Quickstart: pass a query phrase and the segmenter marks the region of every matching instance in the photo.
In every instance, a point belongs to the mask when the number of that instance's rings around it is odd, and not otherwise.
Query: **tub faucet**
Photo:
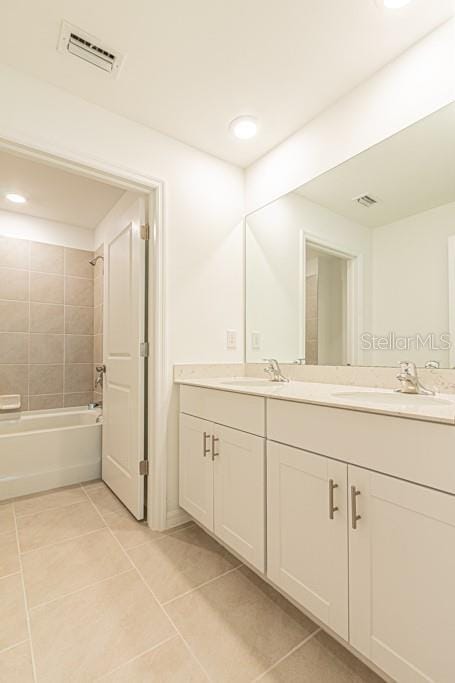
[[[276,382],[289,382],[289,379],[285,377],[282,373],[278,361],[275,359],[272,358],[268,359],[263,360],[269,364],[263,371],[271,376],[271,381]]]
[[[418,394],[433,395],[436,393],[422,385],[418,377],[417,368],[414,362],[410,361],[400,361],[400,372],[397,376],[401,386],[395,391],[407,394]]]
[[[104,375],[106,372],[106,367],[103,363],[103,365],[100,365],[96,366],[96,375],[94,387],[96,390],[98,386],[104,387],[103,386],[103,379]]]

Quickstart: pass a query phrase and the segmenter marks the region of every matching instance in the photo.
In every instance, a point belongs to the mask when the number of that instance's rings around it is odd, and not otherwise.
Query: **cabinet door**
[[[350,501],[353,492],[355,503],[350,502],[350,638],[352,645],[393,678],[401,683],[452,683],[455,679],[455,588],[455,497],[387,476],[349,466]],[[353,528],[353,513],[360,517]]]
[[[215,534],[247,561],[260,570],[264,572],[265,558],[265,466],[264,439],[260,437],[229,428],[216,425],[214,435],[214,495],[215,517]]]
[[[342,637],[348,640],[348,562],[347,519],[347,465],[321,456],[268,441],[267,446],[268,526],[268,577],[294,599]]]
[[[213,531],[213,465],[211,457],[210,442],[213,431],[213,423],[184,414],[180,414],[180,467],[179,498],[180,506],[184,509],[193,517],[210,530]]]

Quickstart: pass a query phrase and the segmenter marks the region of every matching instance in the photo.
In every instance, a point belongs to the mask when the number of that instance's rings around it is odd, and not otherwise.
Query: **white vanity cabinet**
[[[347,464],[273,442],[268,442],[267,447],[268,575],[273,582],[342,637],[348,641],[348,547],[347,524]]]
[[[455,502],[454,496],[360,468],[349,466],[349,585],[350,643],[360,652],[400,683],[453,683],[455,676]],[[353,516],[355,512],[360,518],[353,529]],[[357,494],[353,510],[351,491]]]
[[[239,397],[234,394],[182,386],[180,422],[180,506],[250,564],[261,571],[265,571],[265,414],[264,399],[247,396]]]

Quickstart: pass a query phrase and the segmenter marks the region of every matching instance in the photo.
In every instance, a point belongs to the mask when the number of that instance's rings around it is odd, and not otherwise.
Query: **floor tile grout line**
[[[101,676],[94,679],[94,683],[98,681],[102,681],[106,677],[120,670],[125,666],[139,659],[150,652],[152,652],[160,647],[165,644],[179,637],[177,633],[175,633],[161,641],[153,646],[143,651],[137,655],[119,665],[105,673]]]
[[[114,574],[92,582],[88,584],[69,592],[62,594],[44,602],[39,603],[30,607],[29,610],[31,612],[38,609],[48,606],[48,605],[58,601],[77,594],[85,590],[109,580],[133,571],[135,569],[132,567],[121,571]]]
[[[14,502],[13,500],[11,504],[16,515],[19,520],[28,517],[49,512],[55,512],[56,510],[65,509],[74,505],[80,504],[86,501],[84,499],[79,501],[74,501],[61,505],[54,506],[43,509],[30,512],[22,513],[17,513]]]
[[[9,578],[13,576],[20,575],[21,573],[20,569],[19,569],[16,571],[8,573],[10,574],[0,575],[0,581],[2,581],[4,579]]]
[[[265,676],[272,671],[289,657],[302,647],[306,645],[309,641],[319,633],[322,629],[318,627],[310,634],[299,643],[295,646],[286,654],[279,659],[272,665],[258,676],[253,679],[252,683],[259,682]]]
[[[166,601],[160,604],[165,607],[184,597],[185,597],[203,588],[232,573],[241,569],[244,565],[242,563],[238,563],[240,564],[228,570],[217,576],[202,583],[197,586]]]
[[[71,536],[56,542],[47,544],[34,548],[28,550],[22,551],[19,545],[19,553],[21,557],[25,556],[38,551],[56,546],[66,542],[72,541],[97,532],[107,529],[107,525],[82,533],[75,536]]]
[[[29,640],[28,638],[17,642],[0,650],[0,656],[9,651],[15,648],[25,644],[29,644]]]
[[[16,513],[16,512],[13,506],[13,512],[16,534],[16,540],[18,551],[18,556],[22,589],[23,595],[25,613],[30,653],[33,677],[34,682],[37,683],[37,675],[32,636],[30,613],[25,585],[22,558],[20,551],[19,536]]]
[[[214,683],[201,663],[191,648],[189,644],[165,609],[158,600],[157,597],[145,580],[144,576],[137,566],[129,556],[126,551],[110,529],[107,527],[112,535],[112,536],[137,573],[145,587],[151,595],[167,620],[181,639],[193,660],[195,661],[210,683]],[[102,520],[106,523],[102,514],[98,509],[93,501],[89,497],[86,492],[87,497],[90,501]]]
[[[165,539],[175,535],[183,530],[192,527],[190,526],[195,526],[195,523],[191,523],[186,526],[171,532],[166,533],[161,531],[162,536],[151,538],[145,541],[142,541],[134,545],[128,547],[127,550],[132,550],[142,546],[146,546],[147,544],[156,542],[160,542]],[[116,513],[110,512],[106,514],[114,514]],[[108,520],[105,525],[109,526]]]
[[[76,540],[80,538],[105,531],[107,527],[100,527],[95,529],[85,532],[76,536],[72,536],[61,540],[32,549],[24,551],[20,553],[23,556],[27,556],[33,553],[36,553],[42,550],[47,549],[51,547],[58,546],[71,541]]]

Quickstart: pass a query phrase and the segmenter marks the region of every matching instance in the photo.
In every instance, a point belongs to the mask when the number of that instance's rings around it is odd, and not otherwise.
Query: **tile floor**
[[[199,683],[204,681],[238,683],[256,681],[271,683],[380,683],[380,679],[370,671],[193,523],[164,533],[153,532],[133,518],[104,484],[94,482],[0,504],[0,681],[7,683],[91,681],[122,682]]]

